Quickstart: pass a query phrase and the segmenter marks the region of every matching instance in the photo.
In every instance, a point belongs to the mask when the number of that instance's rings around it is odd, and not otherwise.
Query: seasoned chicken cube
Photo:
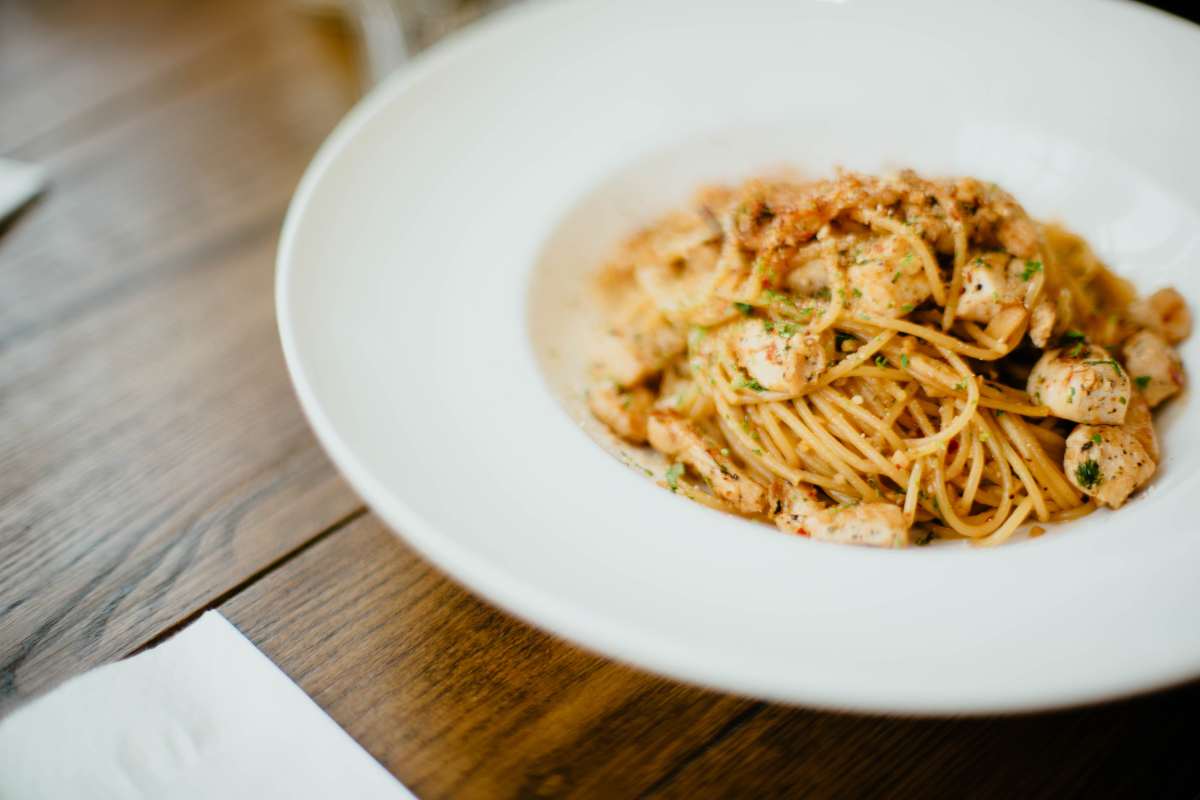
[[[1143,330],[1130,337],[1123,346],[1126,368],[1150,406],[1154,407],[1180,391],[1185,383],[1182,362],[1175,350],[1159,335],[1149,330]]]
[[[807,484],[795,487],[777,481],[771,488],[770,499],[773,517],[777,527],[786,532],[831,542],[882,547],[898,547],[907,544],[908,528],[901,507],[888,503],[876,502],[830,507],[820,501],[815,489]]]
[[[677,369],[672,369],[664,372],[658,396],[653,405],[654,410],[673,411],[688,418],[697,419],[713,414],[714,407],[711,397],[701,390],[695,379]]]
[[[833,335],[829,330],[817,335],[806,334],[794,324],[778,323],[757,319],[749,319],[731,326],[728,334],[738,363],[752,379],[748,386],[753,389],[783,392],[796,392],[819,377],[835,357]]]
[[[1036,305],[1031,314],[1029,332],[1030,339],[1037,348],[1044,349],[1049,341],[1057,320],[1057,304],[1047,298]]]
[[[1030,373],[1026,390],[1033,400],[1048,407],[1054,416],[1078,422],[1094,424],[1117,425],[1124,421],[1131,394],[1131,383],[1127,374],[1106,350],[1097,345],[1079,347],[1076,355],[1061,349],[1047,350]]]
[[[668,456],[673,457],[690,467],[707,482],[716,495],[730,503],[743,513],[762,513],[766,507],[766,492],[762,486],[739,472],[731,460],[721,453],[721,449],[703,435],[687,420],[675,413],[655,411],[650,415],[648,426],[648,438],[652,447]]]
[[[1070,481],[1083,492],[1103,504],[1115,509],[1121,506],[1132,493],[1149,481],[1156,471],[1156,463],[1136,435],[1124,426],[1102,425],[1079,425],[1067,438],[1064,459],[1064,469]]]
[[[988,322],[1005,308],[1023,305],[1032,280],[1041,269],[1041,261],[1012,258],[1006,253],[990,252],[970,256],[963,268],[963,290],[956,309],[957,317],[978,322]]]
[[[1122,427],[1133,435],[1157,464],[1160,460],[1160,453],[1158,441],[1152,418],[1150,407],[1140,392],[1135,392],[1131,398],[1125,420]]]
[[[931,291],[922,261],[905,240],[898,236],[890,235],[874,239],[851,252],[852,262],[847,271],[850,309],[890,318],[904,317],[929,297]]]
[[[646,442],[648,414],[654,401],[654,395],[644,387],[624,388],[612,381],[603,381],[589,389],[587,398],[591,411],[615,433],[628,441],[638,444]]]
[[[785,279],[786,286],[792,291],[803,296],[812,295],[829,286],[829,268],[824,260],[820,258],[814,258],[789,271]]]
[[[685,336],[664,320],[660,318],[649,321],[642,319],[621,328],[610,329],[598,338],[595,344],[594,356],[605,376],[623,386],[634,386],[661,370],[667,361],[683,351],[686,344]]]
[[[1159,333],[1170,343],[1177,344],[1190,334],[1192,325],[1189,311],[1182,295],[1173,288],[1164,288],[1132,304],[1129,309],[1130,316],[1138,323]]]

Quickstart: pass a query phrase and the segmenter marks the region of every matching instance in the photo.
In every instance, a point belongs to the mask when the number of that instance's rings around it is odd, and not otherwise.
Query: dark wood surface
[[[772,705],[680,685],[578,650],[487,606],[438,574],[379,524],[340,480],[311,437],[293,398],[278,348],[271,297],[275,244],[287,199],[316,146],[359,93],[355,54],[344,33],[277,0],[0,0],[0,154],[43,162],[54,174],[50,193],[0,232],[0,714],[72,675],[161,641],[205,608],[218,607],[378,759],[422,797],[858,796],[1085,797],[1200,796],[1200,761],[1193,732],[1200,709],[1200,684],[1097,708],[1009,718],[916,720],[832,714]]]

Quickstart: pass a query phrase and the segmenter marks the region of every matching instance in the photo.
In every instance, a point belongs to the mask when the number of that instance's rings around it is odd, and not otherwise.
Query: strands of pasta
[[[1051,311],[1055,331],[1104,346],[1121,341],[1132,330],[1125,309],[1136,297],[1131,286],[1107,271],[1082,240],[1054,225],[1035,226],[1006,194],[926,182],[910,174],[897,186],[858,178],[825,184],[817,200],[779,188],[792,215],[764,233],[777,214],[753,188],[696,218],[669,218],[662,228],[673,235],[683,231],[684,246],[637,242],[651,255],[626,268],[647,308],[690,331],[683,352],[667,362],[657,405],[682,414],[716,446],[715,467],[727,473],[734,465],[760,486],[815,486],[840,507],[883,501],[899,507],[905,526],[944,538],[965,538],[985,547],[1009,540],[1025,523],[1077,519],[1096,508],[1063,471],[1066,435],[1040,399],[1024,392],[1029,362],[1009,358],[1032,331],[1035,306]],[[731,328],[756,324],[785,342],[835,342],[805,380],[764,385],[748,373]],[[899,269],[879,281],[924,280],[924,301],[880,307],[854,301],[868,288],[849,279],[863,248],[886,239]],[[1022,296],[984,315],[960,307],[972,265],[1001,272],[1015,269]],[[752,514],[725,494],[681,471],[667,487],[711,507]],[[995,245],[994,225],[1017,217],[1027,222],[1022,261]],[[903,216],[904,199],[922,194],[937,210],[917,219]],[[820,267],[818,276],[802,275],[799,284],[786,286],[781,279],[799,264]],[[765,515],[782,513],[777,502]],[[980,210],[994,203],[991,217]]]

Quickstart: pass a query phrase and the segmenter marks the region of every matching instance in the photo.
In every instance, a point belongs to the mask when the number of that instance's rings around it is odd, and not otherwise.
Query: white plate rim
[[[354,454],[323,407],[308,376],[296,341],[295,322],[290,313],[292,246],[307,207],[326,173],[379,111],[431,75],[456,63],[475,44],[497,37],[537,16],[564,13],[564,8],[588,2],[553,4],[547,0],[537,0],[507,9],[482,23],[452,35],[363,98],[340,122],[319,149],[299,183],[286,214],[277,255],[275,304],[281,344],[288,370],[304,414],[329,457],[351,485],[394,532],[414,547],[420,554],[466,588],[532,624],[601,654],[699,685],[750,697],[833,710],[920,714],[984,714],[1056,709],[1133,696],[1187,682],[1200,674],[1200,662],[1176,664],[1174,669],[1106,681],[1101,685],[1082,682],[1076,692],[1024,691],[1005,698],[982,698],[968,703],[914,705],[903,699],[864,701],[854,689],[807,694],[792,687],[783,690],[754,681],[735,671],[713,669],[689,662],[687,651],[610,624],[603,615],[561,602],[558,598],[495,567],[440,532],[371,473]],[[1185,25],[1191,24],[1157,8],[1138,6],[1138,10]]]

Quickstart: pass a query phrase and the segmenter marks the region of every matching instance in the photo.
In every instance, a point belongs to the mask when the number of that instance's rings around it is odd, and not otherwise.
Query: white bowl
[[[1190,399],[1173,400],[1160,430],[1167,458],[1153,487],[1127,507],[997,549],[938,547],[883,552],[819,544],[702,508],[673,496],[604,452],[584,433],[572,326],[586,316],[578,286],[620,237],[703,182],[740,177],[784,164],[825,175],[837,164],[872,170],[903,164],[931,174],[972,174],[1002,183],[1036,215],[1058,217],[1086,236],[1109,263],[1147,289],[1171,282],[1194,301],[1200,297],[1200,104],[1200,34],[1168,15],[1125,3],[783,2],[704,3],[672,1],[538,4],[500,15],[441,46],[365,99],[335,131],[310,167],[288,212],[278,260],[278,312],[284,352],[304,409],[331,457],[374,510],[429,559],[475,591],[526,619],[602,653],[686,680],[769,699],[871,711],[978,712],[1063,706],[1164,686],[1200,674],[1200,524],[1188,497],[1199,496],[1200,427],[1183,413]],[[1183,359],[1196,376],[1197,348],[1188,343]]]

